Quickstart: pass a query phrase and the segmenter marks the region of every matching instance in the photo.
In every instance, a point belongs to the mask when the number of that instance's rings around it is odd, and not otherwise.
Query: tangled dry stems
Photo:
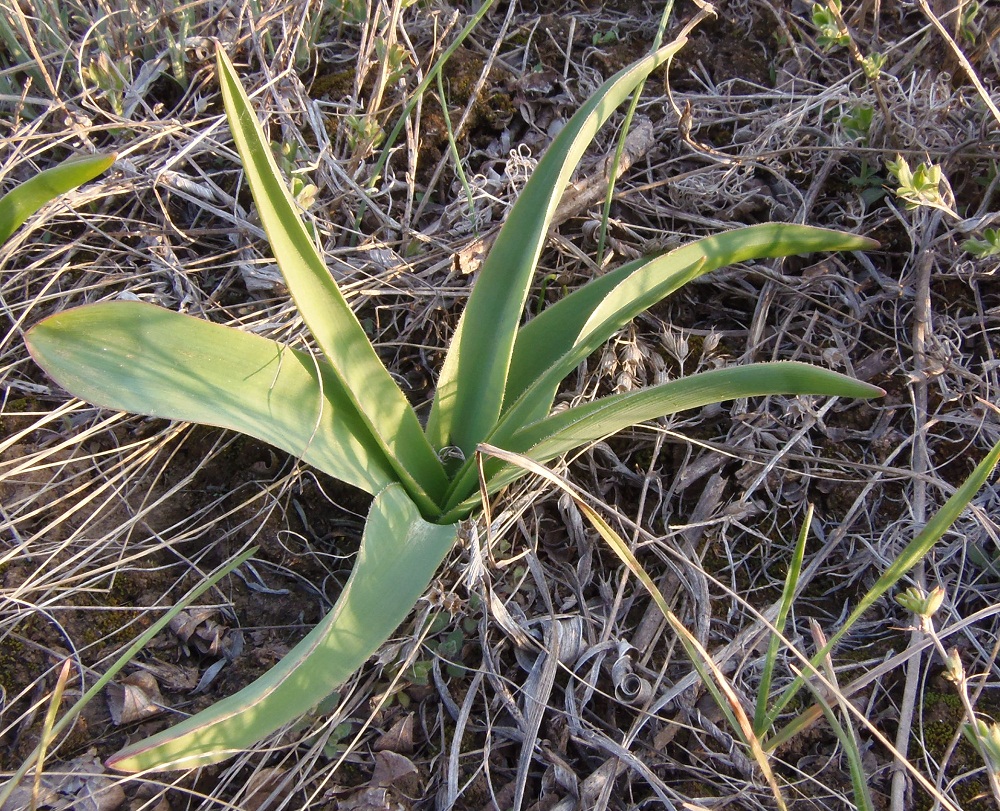
[[[881,384],[891,393],[875,406],[776,398],[666,420],[592,447],[561,469],[611,515],[669,601],[750,705],[760,676],[764,616],[770,618],[808,501],[819,508],[788,638],[809,653],[809,618],[830,631],[999,433],[984,406],[996,390],[996,259],[973,259],[959,248],[968,234],[996,220],[997,141],[977,90],[940,70],[944,46],[916,6],[874,19],[845,15],[858,42],[888,55],[878,88],[891,114],[860,139],[844,131],[844,114],[880,102],[847,51],[820,52],[804,9],[760,1],[720,4],[721,24],[694,35],[691,60],[683,52],[666,86],[649,87],[638,114],[655,135],[618,187],[609,235],[614,262],[740,223],[773,218],[856,230],[883,239],[883,252],[720,271],[653,310],[567,381],[566,403],[718,364],[771,359],[807,359]],[[9,327],[0,347],[1,670],[7,673],[1,725],[11,770],[34,742],[59,663],[72,659],[71,694],[83,691],[136,633],[221,560],[253,542],[263,546],[257,563],[210,596],[222,623],[274,656],[336,596],[365,504],[294,463],[227,436],[113,414],[64,398],[32,367],[18,336],[42,315],[86,301],[129,295],[298,343],[305,341],[241,187],[207,65],[191,50],[187,87],[158,104],[151,85],[127,117],[113,112],[106,94],[73,83],[98,48],[93,32],[71,30],[62,53],[35,42],[43,70],[21,97],[6,96],[4,179],[21,180],[59,149],[116,148],[117,172],[50,207],[7,245],[0,300]],[[528,482],[496,504],[492,527],[477,527],[411,621],[370,668],[344,688],[337,707],[195,782],[189,777],[120,781],[130,798],[153,808],[166,797],[173,807],[328,808],[385,797],[372,747],[401,755],[417,770],[403,807],[507,807],[520,797],[552,808],[717,805],[769,808],[774,800],[712,703],[692,684],[690,666],[650,600],[600,545],[572,503]],[[244,77],[278,142],[298,145],[298,166],[320,194],[310,213],[337,279],[419,404],[470,283],[456,261],[477,237],[487,241],[557,122],[617,66],[642,49],[653,21],[608,10],[495,8],[469,42],[465,73],[447,73],[446,89],[466,97],[449,108],[474,198],[467,200],[447,150],[427,148],[441,118],[437,98],[424,96],[380,180],[369,186],[374,147],[350,136],[349,116],[392,126],[414,78],[390,81],[376,50],[397,44],[424,70],[464,22],[455,9],[370,8],[361,25],[335,24],[306,44],[315,9],[295,0],[265,15],[195,3],[192,36],[219,37],[250,66]],[[953,690],[898,607],[885,602],[834,656],[844,694],[900,744],[946,802],[972,810],[987,781],[959,737]],[[963,653],[977,711],[996,718],[996,488],[988,487],[914,578],[949,590],[938,633]],[[966,218],[905,211],[891,200],[866,204],[850,182],[897,152],[943,164]],[[829,732],[818,727],[774,756],[793,806],[837,809],[853,802],[841,753]],[[551,240],[537,305],[602,269],[595,257],[596,206],[572,210]],[[123,738],[96,704],[52,755],[49,776],[91,746],[108,752]],[[485,92],[510,98],[511,123],[497,130],[466,131]],[[891,759],[860,730],[871,787],[879,797],[893,794]],[[230,691],[261,665],[246,654],[223,667],[212,690]],[[1000,55],[988,42],[969,48],[986,89],[996,88]],[[169,638],[150,654],[198,675],[210,661],[185,656]],[[337,71],[351,75],[340,95],[310,98],[309,85]],[[125,48],[120,9],[104,8],[112,57]],[[615,134],[609,131],[580,178],[600,177]],[[932,807],[923,792],[902,785],[902,807]],[[165,702],[185,712],[202,700],[177,690]],[[551,85],[537,93],[523,79],[538,64]],[[163,31],[150,23],[138,41],[163,48]],[[596,47],[590,37],[616,28],[621,41]],[[282,611],[259,612],[262,593]],[[458,630],[459,648],[440,645]]]

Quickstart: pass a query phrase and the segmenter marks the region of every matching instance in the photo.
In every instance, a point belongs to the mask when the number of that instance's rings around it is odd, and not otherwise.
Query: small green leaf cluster
[[[815,3],[812,7],[812,23],[818,29],[817,44],[825,51],[829,51],[837,47],[847,47],[850,42],[850,35],[842,30],[837,15],[824,3]],[[838,11],[842,8],[841,0],[832,0]]]
[[[1000,777],[1000,725],[995,722],[988,723],[982,719],[976,719],[975,724],[966,723],[962,727],[962,733],[975,745],[981,748],[987,760],[987,767]]]
[[[682,39],[628,66],[607,81],[566,123],[534,170],[500,230],[480,271],[445,357],[426,423],[422,422],[378,354],[327,267],[277,162],[294,160],[294,151],[272,150],[231,62],[220,47],[217,68],[227,117],[262,224],[293,299],[318,349],[311,354],[266,338],[140,302],[115,301],[85,306],[49,317],[31,329],[25,339],[34,359],[64,388],[97,405],[235,430],[269,443],[374,496],[353,572],[330,613],[269,672],[235,695],[165,731],[118,753],[108,763],[125,771],[190,767],[215,762],[249,747],[305,713],[354,674],[406,618],[458,538],[463,520],[482,508],[483,500],[527,473],[520,459],[543,471],[542,464],[638,423],[722,401],[769,394],[870,397],[883,393],[877,387],[801,362],[772,362],[712,370],[554,410],[560,383],[634,318],[688,282],[712,270],[738,262],[819,251],[868,249],[876,243],[858,236],[781,222],[718,233],[663,254],[640,258],[591,280],[522,324],[537,265],[562,193],[597,131],[637,86],[681,47]],[[444,640],[445,649],[461,642],[457,637]]]
[[[102,92],[105,99],[113,112],[118,116],[122,116],[124,112],[124,93],[131,80],[123,75],[119,67],[110,60],[106,52],[102,50],[82,68],[80,76],[82,82]]]
[[[405,77],[410,71],[411,67],[410,57],[406,49],[400,44],[396,42],[389,43],[384,39],[380,38],[375,41],[375,52],[379,62],[385,64],[386,74],[386,82],[391,85],[395,84]]]
[[[906,159],[898,154],[896,161],[886,161],[886,167],[894,178],[897,186],[896,195],[909,211],[922,207],[929,207],[938,209],[955,216],[953,210],[945,200],[942,184],[948,185],[943,176],[941,167],[937,164],[921,162],[915,170],[911,169]]]
[[[861,65],[867,79],[873,81],[878,79],[887,60],[887,55],[875,52],[862,59]]]
[[[290,179],[291,195],[303,209],[308,210],[315,202],[319,189],[304,177],[305,172],[297,164],[298,145],[292,141],[279,144],[272,142],[272,148],[279,166],[283,173]]]
[[[844,132],[849,138],[866,142],[869,136],[874,117],[874,108],[869,105],[859,105],[850,106],[840,117],[839,122]]]
[[[592,44],[596,47],[614,43],[620,41],[620,33],[617,26],[613,26],[605,30],[599,30],[594,33],[591,38]]]
[[[962,243],[962,248],[969,253],[978,258],[986,258],[996,256],[1000,256],[1000,229],[992,228],[988,228],[984,230],[982,238],[971,237]]]
[[[930,619],[937,611],[943,602],[945,595],[944,589],[939,586],[932,590],[928,595],[921,588],[914,586],[896,596],[896,602],[906,610],[923,619]]]
[[[981,32],[981,26],[977,19],[981,9],[978,0],[972,0],[960,6],[961,14],[958,26],[958,37],[959,41],[971,45],[975,44]]]

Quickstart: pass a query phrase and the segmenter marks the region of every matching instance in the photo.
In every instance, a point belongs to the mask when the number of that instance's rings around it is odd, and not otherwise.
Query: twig
[[[997,122],[1000,123],[1000,111],[979,79],[972,65],[957,43],[929,6],[926,0],[918,0],[920,7],[929,20],[939,32],[951,49],[955,57],[966,73],[971,82]]]

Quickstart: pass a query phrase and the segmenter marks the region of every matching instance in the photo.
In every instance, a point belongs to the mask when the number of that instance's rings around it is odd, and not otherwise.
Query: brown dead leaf
[[[375,761],[371,784],[377,786],[391,788],[403,795],[409,797],[418,797],[420,786],[420,778],[418,770],[412,762],[405,756],[391,751],[382,751],[375,754]]]
[[[409,713],[397,719],[388,731],[379,736],[373,747],[375,752],[390,751],[408,755],[414,751],[413,733],[414,725],[414,713]]]
[[[140,671],[123,678],[120,682],[109,684],[106,689],[106,698],[113,723],[118,726],[142,720],[163,712],[163,699],[156,679],[150,672]]]

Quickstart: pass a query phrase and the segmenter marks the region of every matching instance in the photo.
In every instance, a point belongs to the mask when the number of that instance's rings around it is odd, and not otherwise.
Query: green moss
[[[938,762],[943,757],[961,724],[967,722],[962,701],[956,692],[939,692],[927,689],[922,696],[922,712],[924,721],[919,730],[915,730],[912,751],[917,755],[921,746],[928,757]],[[989,786],[986,780],[979,776],[957,782],[954,789],[954,796],[963,811],[985,811],[994,807]],[[946,777],[951,778],[964,773],[974,771],[982,766],[982,759],[978,750],[962,735],[949,760]],[[915,801],[915,811],[923,811],[932,807],[933,803],[930,797],[920,792]]]

